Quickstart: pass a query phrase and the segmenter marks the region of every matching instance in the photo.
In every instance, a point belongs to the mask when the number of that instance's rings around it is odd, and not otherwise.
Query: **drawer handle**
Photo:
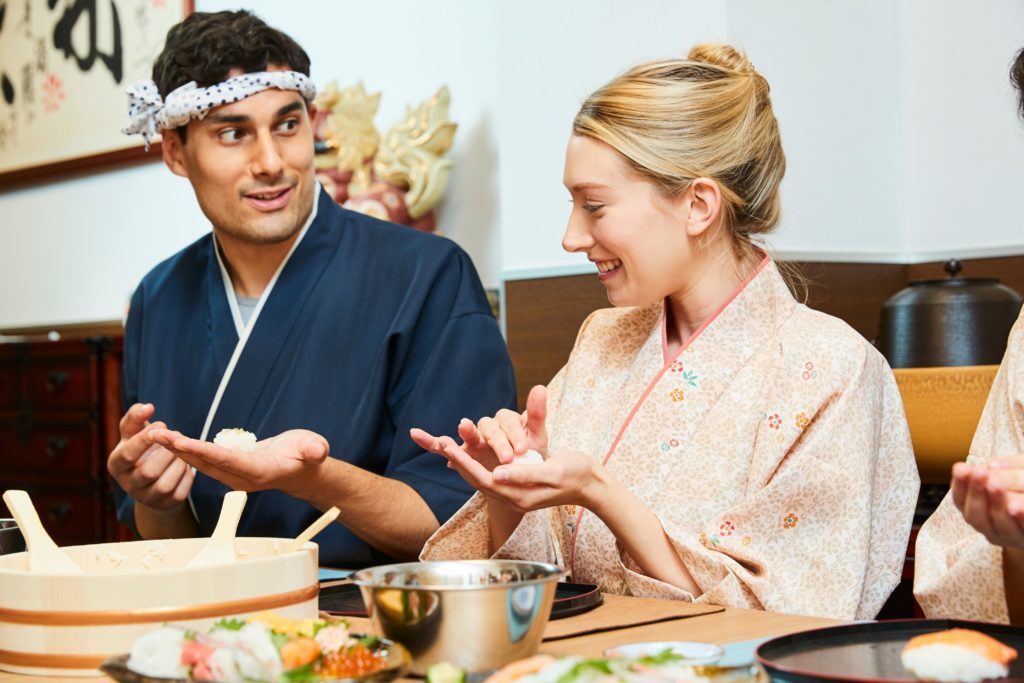
[[[65,453],[69,444],[68,438],[56,435],[52,435],[47,438],[46,443],[46,453],[49,458],[54,459],[62,457]]]
[[[54,503],[49,507],[50,519],[56,522],[62,521],[69,516],[72,510],[72,506],[70,502],[63,501]]]
[[[67,383],[69,376],[66,371],[56,370],[48,373],[46,377],[46,382],[45,386],[47,391],[51,393],[55,393],[61,390]]]

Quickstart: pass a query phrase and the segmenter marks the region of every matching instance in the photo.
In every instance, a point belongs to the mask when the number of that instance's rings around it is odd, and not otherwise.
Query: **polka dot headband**
[[[162,130],[175,128],[187,124],[190,119],[202,119],[215,107],[233,103],[270,88],[298,91],[308,103],[312,103],[316,93],[316,87],[308,76],[295,71],[271,71],[244,74],[205,88],[199,88],[194,81],[175,89],[162,99],[155,83],[151,80],[141,81],[128,88],[130,124],[121,131],[127,135],[142,134],[147,150],[152,137]]]

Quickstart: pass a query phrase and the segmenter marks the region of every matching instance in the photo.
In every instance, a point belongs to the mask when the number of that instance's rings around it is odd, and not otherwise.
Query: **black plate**
[[[603,602],[603,595],[595,584],[558,583],[550,617],[553,620],[577,615],[596,607]]]
[[[601,592],[595,585],[587,584],[559,583],[557,586],[550,619],[554,620],[580,614],[601,604],[603,600]],[[340,616],[367,617],[367,612],[358,585],[349,583],[321,588],[319,595],[319,610]]]
[[[756,659],[766,670],[774,681],[795,682],[831,681],[885,682],[914,680],[913,676],[902,667],[900,655],[908,640],[919,635],[954,628],[970,629],[984,633],[1024,654],[1024,628],[976,622],[937,619],[933,620],[903,620],[863,623],[805,631],[773,639],[761,644],[756,651]],[[1008,677],[992,681],[1024,681],[1024,655],[1010,664]]]

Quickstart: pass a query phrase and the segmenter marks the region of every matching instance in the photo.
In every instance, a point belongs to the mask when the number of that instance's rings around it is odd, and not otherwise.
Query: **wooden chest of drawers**
[[[81,339],[0,344],[0,489],[20,488],[28,491],[47,530],[59,545],[85,544],[123,537],[114,521],[112,500],[105,463],[111,445],[117,441],[117,417],[120,411],[119,398],[120,339],[93,337]],[[0,517],[10,515],[0,502]]]

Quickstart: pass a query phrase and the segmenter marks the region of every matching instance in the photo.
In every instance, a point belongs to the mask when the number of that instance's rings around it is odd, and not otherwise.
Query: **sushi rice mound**
[[[1008,673],[1008,664],[1018,656],[1015,650],[982,633],[967,629],[952,629],[918,636],[910,640],[901,655],[902,665],[918,679],[943,683],[948,682],[974,683],[988,679],[1005,677]]]
[[[230,429],[223,429],[218,432],[213,441],[215,445],[232,450],[244,452],[254,452],[256,445],[256,435],[241,428],[232,428]]]
[[[901,659],[904,667],[913,673],[915,677],[921,680],[956,683],[974,683],[987,679],[1007,676],[1008,668],[981,655],[961,647],[944,644],[933,644],[902,653]]]

